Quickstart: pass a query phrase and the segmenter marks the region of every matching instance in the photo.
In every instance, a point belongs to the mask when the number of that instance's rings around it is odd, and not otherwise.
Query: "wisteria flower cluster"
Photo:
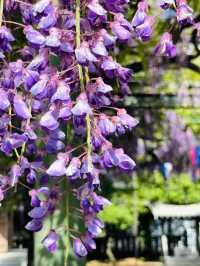
[[[159,158],[164,161],[168,161],[173,163],[178,161],[177,158],[181,158],[181,159],[188,155],[188,151],[197,146],[198,142],[194,134],[191,129],[186,127],[186,124],[175,112],[171,111],[167,111],[166,114],[166,122],[165,129],[167,134],[166,135],[169,140],[171,141],[167,140],[165,145],[163,145],[157,149],[155,153],[158,157]],[[176,148],[176,153],[173,152],[174,148],[175,146]]]
[[[98,194],[100,187],[100,175],[103,170],[115,167],[127,172],[134,170],[135,162],[120,148],[115,148],[110,140],[112,135],[119,137],[128,130],[132,130],[138,123],[136,119],[127,114],[126,110],[115,107],[114,93],[118,93],[123,96],[130,92],[129,83],[132,79],[133,75],[132,71],[120,65],[115,58],[115,48],[118,44],[131,46],[134,40],[146,42],[152,37],[155,17],[149,15],[149,7],[147,1],[140,1],[136,12],[131,22],[126,19],[125,14],[130,0],[67,0],[57,6],[49,0],[41,0],[35,4],[14,0],[6,1],[1,5],[0,34],[0,58],[1,62],[0,97],[0,148],[3,155],[12,158],[13,165],[9,169],[5,169],[1,176],[0,185],[0,199],[3,200],[7,193],[21,184],[30,189],[30,202],[32,209],[29,213],[30,221],[25,228],[35,232],[42,230],[44,220],[58,209],[63,197],[69,197],[70,192],[80,203],[80,214],[86,227],[85,234],[73,234],[68,222],[64,228],[68,236],[68,240],[73,239],[75,252],[79,257],[86,256],[89,251],[95,249],[94,238],[102,231],[104,224],[98,217],[98,213],[111,202]],[[160,6],[165,9],[173,6],[177,11],[177,20],[179,24],[192,23],[192,11],[184,0],[175,1],[161,1]],[[171,34],[166,32],[155,49],[155,53],[169,57],[174,57],[176,53]],[[52,228],[43,241],[43,245],[51,252],[56,251],[59,234],[57,228]],[[22,31],[26,44],[16,50],[16,31]],[[13,21],[17,12],[21,20]],[[63,192],[63,184],[67,184],[68,190]]]

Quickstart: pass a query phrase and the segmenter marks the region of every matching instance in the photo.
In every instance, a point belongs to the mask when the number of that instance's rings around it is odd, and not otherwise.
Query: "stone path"
[[[136,260],[133,258],[127,258],[127,259],[119,261],[116,263],[115,264],[109,263],[100,262],[96,261],[92,261],[88,263],[87,262],[87,266],[165,266],[161,263],[157,262],[144,262],[137,260]]]

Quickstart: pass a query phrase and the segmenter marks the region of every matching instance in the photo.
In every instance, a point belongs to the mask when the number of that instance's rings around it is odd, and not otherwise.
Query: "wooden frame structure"
[[[168,229],[169,235],[167,236],[163,234],[161,238],[163,254],[164,256],[164,261],[166,266],[200,266],[200,252],[199,229],[200,223],[199,225],[200,219],[200,203],[195,204],[183,205],[177,205],[161,203],[157,203],[150,206],[153,215],[155,220],[160,219],[162,224],[167,223],[168,225]],[[170,235],[172,232],[172,227],[171,227],[173,219],[187,220],[191,220],[195,221],[196,241],[196,248],[197,254],[175,254],[174,249],[175,247],[171,245],[170,239]]]

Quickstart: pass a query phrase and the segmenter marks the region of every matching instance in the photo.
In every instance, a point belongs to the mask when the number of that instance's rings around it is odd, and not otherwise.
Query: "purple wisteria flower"
[[[172,41],[172,35],[167,32],[165,33],[164,33],[160,40],[159,44],[155,47],[154,52],[157,55],[162,55],[167,57],[172,58],[176,56],[176,48]]]
[[[59,160],[54,161],[51,165],[47,170],[47,174],[51,176],[62,176],[64,175],[66,170],[65,165],[65,163],[66,165],[65,160],[57,159]]]
[[[45,40],[46,40],[44,36],[38,31],[37,31],[31,26],[26,26],[24,30],[24,32],[28,41],[32,44],[34,44],[40,46],[45,45]]]
[[[112,31],[117,38],[118,40],[123,41],[121,42],[128,41],[131,37],[131,33],[127,28],[123,26],[124,25],[119,22],[121,21],[117,21],[117,20],[111,23],[110,24]]]
[[[99,118],[98,126],[102,134],[102,135],[106,136],[111,134],[115,132],[116,130],[116,126],[112,122],[105,114],[101,114]]]
[[[177,18],[178,22],[182,25],[192,24],[194,20],[193,19],[193,10],[188,6],[190,5],[188,5],[186,0],[176,0],[177,10]]]
[[[67,174],[65,175],[71,179],[69,180],[74,180],[78,178],[80,178],[81,174],[80,176],[81,172],[80,171],[81,166],[81,162],[79,158],[74,157],[73,159],[72,157],[72,159],[66,170],[65,174]]]
[[[67,84],[63,82],[59,82],[56,92],[52,95],[51,102],[62,101],[66,102],[70,100],[70,88]]]
[[[131,23],[133,27],[136,27],[144,23],[147,17],[148,7],[148,5],[146,1],[142,1],[138,3],[138,8],[133,18]]]
[[[47,208],[45,207],[35,207],[28,213],[31,218],[36,219],[43,219],[47,213]]]
[[[80,94],[77,100],[77,101],[76,105],[72,108],[72,111],[71,109],[73,115],[76,116],[84,116],[88,114],[92,114],[92,109],[88,103],[87,97],[85,93],[81,93],[83,94]]]
[[[158,3],[161,8],[165,10],[169,8],[174,5],[175,7],[175,1],[173,0],[158,0]]]
[[[12,49],[11,44],[15,39],[11,32],[10,31],[6,26],[1,26],[0,29],[0,53],[1,51],[0,59],[3,59],[4,57],[4,52],[10,52]]]
[[[46,11],[44,10],[47,10],[51,4],[51,1],[49,0],[42,0],[38,2],[33,6],[33,10],[38,13],[42,13]]]
[[[19,178],[21,175],[22,174],[20,166],[16,164],[14,164],[11,168],[10,172],[9,173],[10,183],[11,187],[15,186],[18,182]]]
[[[100,38],[101,36],[103,39],[103,40],[105,47],[109,49],[109,48],[113,48],[116,42],[116,39],[118,39],[114,36],[110,35],[107,31],[108,30],[102,29],[99,31]]]
[[[88,8],[88,20],[89,20],[91,24],[96,25],[94,24],[105,22],[107,19],[107,12],[99,2],[98,0],[90,0],[87,6]]]
[[[36,182],[37,178],[36,172],[32,169],[30,169],[30,171],[26,177],[27,183],[32,184],[34,184]]]
[[[135,32],[138,39],[145,42],[145,41],[149,41],[151,39],[153,31],[153,27],[155,19],[155,18],[151,16],[146,18],[143,24],[141,24],[135,28]]]
[[[131,24],[135,31],[135,34],[138,39],[144,42],[150,40],[152,36],[153,30],[153,26],[155,19],[155,17],[153,16],[148,16],[148,5],[146,1],[144,0],[138,3],[138,5],[137,10],[132,20],[132,22]]]
[[[34,219],[30,221],[25,227],[26,229],[30,231],[37,232],[41,230],[43,226],[42,220],[38,219]]]
[[[46,112],[48,113],[44,114],[40,121],[40,125],[50,130],[54,130],[58,128],[59,127],[59,123],[58,122],[54,116],[52,112]]]
[[[42,30],[49,29],[51,27],[55,26],[55,25],[57,22],[59,13],[58,12],[57,8],[56,8],[52,6],[48,10],[48,15],[44,16],[40,19],[40,21],[38,25],[39,29],[44,29]]]
[[[81,239],[77,238],[74,240],[74,246],[73,246],[75,253],[78,257],[85,257],[88,253],[87,249]]]
[[[23,100],[21,97],[17,96],[15,96],[14,99],[14,110],[17,116],[18,116],[23,119],[30,119],[32,116],[29,110],[27,105]]]
[[[105,4],[108,11],[117,12],[115,13],[120,12],[124,12],[125,8],[127,8],[128,4],[129,4],[130,0],[108,0],[104,2],[106,3]]]
[[[46,237],[42,240],[42,244],[46,247],[49,252],[54,252],[56,251],[58,247],[57,244],[58,238],[59,238],[57,233],[53,230],[51,230]]]
[[[48,47],[57,48],[61,46],[61,40],[62,34],[60,30],[61,29],[55,28],[52,27],[49,31],[49,35],[46,38],[45,45]]]
[[[8,98],[8,94],[4,91],[2,90],[0,90],[0,99],[1,97],[0,106],[0,110],[5,111],[7,110],[10,105],[10,102]]]
[[[91,251],[96,249],[96,244],[94,240],[93,239],[90,234],[86,234],[86,235],[81,236],[81,239],[84,245],[88,251]]]
[[[87,42],[83,42],[81,45],[81,47],[76,49],[75,52],[77,60],[79,63],[84,65],[90,62],[97,62],[97,58],[92,54],[90,50],[89,45]]]
[[[101,65],[101,67],[104,71],[106,75],[108,78],[113,79],[116,75],[116,70],[118,69],[118,65],[111,57],[107,57],[109,58],[104,59]]]
[[[99,37],[99,39],[95,41],[95,42],[92,47],[92,49],[91,49],[93,53],[97,56],[108,56],[108,52],[104,44],[104,42],[103,37]]]
[[[104,154],[103,161],[104,165],[109,168],[115,167],[119,166],[122,170],[127,171],[133,170],[136,164],[135,163],[128,155],[124,154],[123,150],[121,149],[108,149],[110,150],[106,150]]]

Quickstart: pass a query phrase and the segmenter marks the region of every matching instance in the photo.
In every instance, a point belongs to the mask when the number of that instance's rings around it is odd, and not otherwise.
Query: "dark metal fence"
[[[125,233],[123,234],[118,234],[106,237],[96,239],[96,241],[97,249],[89,255],[89,259],[96,259],[103,260],[107,258],[108,258],[109,251],[110,252],[112,252],[113,256],[117,259],[136,256],[135,255],[136,249],[135,243],[135,238],[132,236]]]

